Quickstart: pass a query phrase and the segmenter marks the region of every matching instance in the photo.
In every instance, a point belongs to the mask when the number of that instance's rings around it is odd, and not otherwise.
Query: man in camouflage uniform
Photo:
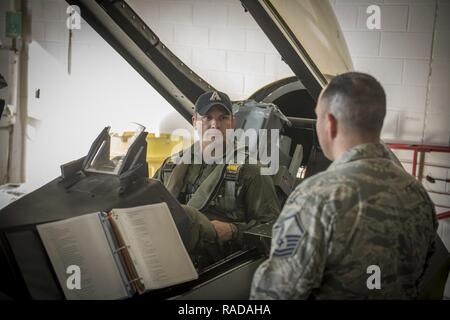
[[[418,285],[434,248],[437,224],[433,205],[423,186],[400,166],[398,161],[379,138],[386,110],[386,100],[384,90],[372,76],[354,72],[336,76],[322,92],[316,108],[317,120],[316,126],[319,142],[326,156],[333,162],[327,170],[302,182],[289,197],[274,227],[270,258],[259,267],[254,276],[251,292],[251,299],[410,299],[418,296]]]
[[[247,164],[228,165],[219,161],[207,165],[202,157],[197,161],[199,154],[195,144],[187,151],[192,156],[187,163],[174,163],[174,156],[167,159],[155,175],[179,201],[191,219],[191,239],[187,249],[196,256],[202,256],[201,264],[210,263],[223,257],[241,244],[241,232],[261,223],[274,222],[280,211],[276,191],[270,176],[261,175],[259,165]],[[192,119],[195,128],[200,134],[200,153],[211,144],[212,139],[208,139],[208,132],[214,130],[225,137],[226,130],[234,128],[234,121],[231,102],[228,96],[221,92],[211,91],[203,94],[199,97],[195,105],[195,113]]]

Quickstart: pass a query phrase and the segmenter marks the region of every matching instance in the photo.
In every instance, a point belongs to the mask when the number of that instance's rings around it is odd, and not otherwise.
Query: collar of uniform
[[[339,158],[332,162],[332,163],[327,170],[331,170],[335,169],[339,165],[354,161],[363,159],[384,158],[390,159],[390,155],[385,145],[381,143],[371,143],[367,144],[361,144],[353,147],[345,151]]]

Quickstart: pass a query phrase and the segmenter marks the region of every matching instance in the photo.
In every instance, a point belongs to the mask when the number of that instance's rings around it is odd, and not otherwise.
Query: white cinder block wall
[[[393,141],[444,145],[449,145],[450,137],[450,101],[448,92],[450,87],[450,49],[449,45],[450,31],[449,21],[450,11],[450,1],[444,0],[331,0],[347,41],[354,63],[355,69],[367,72],[378,78],[385,87],[388,99],[388,112],[383,133],[384,139]],[[370,4],[377,4],[381,10],[381,30],[367,30],[366,21],[369,16],[365,11]]]
[[[247,97],[264,85],[281,78],[293,75],[276,50],[248,13],[245,13],[240,1],[234,0],[213,1],[209,0],[198,1],[190,0],[181,1],[161,0],[132,0],[128,2],[136,12],[141,12],[144,20],[160,37],[164,43],[198,74],[217,88],[228,93],[233,100],[242,99]]]

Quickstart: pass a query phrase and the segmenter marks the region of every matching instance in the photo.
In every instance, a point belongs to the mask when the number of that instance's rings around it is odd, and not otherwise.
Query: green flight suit
[[[228,173],[226,164],[180,164],[173,167],[170,177],[166,176],[165,169],[169,162],[169,157],[156,173],[154,177],[162,182],[173,196],[177,198],[191,219],[192,223],[190,244],[187,249],[196,255],[207,256],[211,263],[229,254],[232,247],[239,247],[242,243],[241,232],[259,224],[275,221],[280,211],[278,200],[271,176],[260,175],[260,165],[246,164],[240,165],[236,178],[234,195],[230,194],[230,188],[225,185],[231,182],[223,177]],[[231,241],[223,243],[217,239],[216,231],[209,220],[216,220],[235,224],[239,231],[237,237]]]

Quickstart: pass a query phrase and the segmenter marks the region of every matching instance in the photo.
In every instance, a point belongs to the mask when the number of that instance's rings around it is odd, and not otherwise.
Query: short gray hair
[[[334,115],[340,124],[352,132],[366,136],[379,136],[383,125],[384,118],[386,114],[386,96],[384,90],[379,82],[373,77],[367,74],[356,72],[349,72],[334,77],[323,92],[321,98],[328,112]]]

